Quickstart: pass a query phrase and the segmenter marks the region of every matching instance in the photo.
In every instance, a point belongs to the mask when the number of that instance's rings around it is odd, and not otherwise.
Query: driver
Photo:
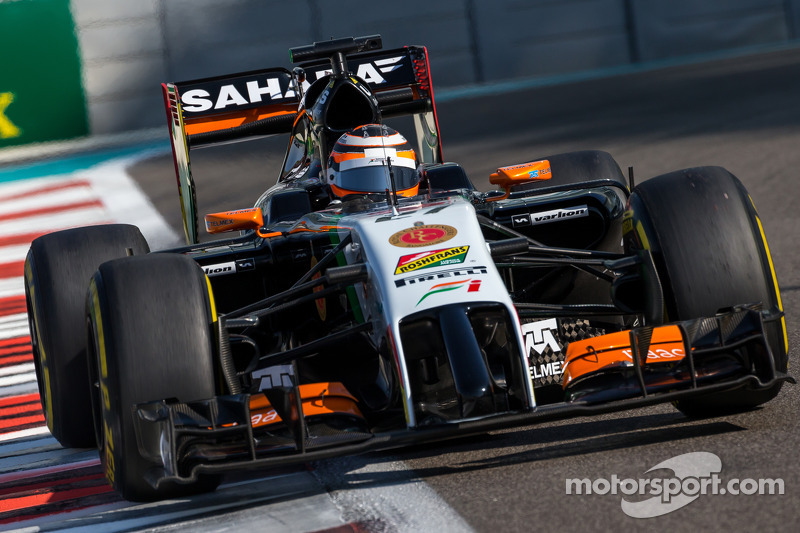
[[[398,195],[413,196],[417,194],[421,177],[417,167],[415,153],[406,139],[395,130],[385,125],[375,124],[366,124],[358,127],[342,135],[335,144],[328,160],[327,182],[333,195],[342,198],[351,194],[367,194],[384,193],[387,189],[391,191],[390,170],[393,175],[395,187]]]

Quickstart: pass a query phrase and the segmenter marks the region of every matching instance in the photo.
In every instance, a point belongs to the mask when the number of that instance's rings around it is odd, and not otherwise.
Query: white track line
[[[24,285],[22,277],[15,277],[13,278],[0,278],[0,298],[3,298],[20,295],[24,294]]]
[[[0,246],[0,263],[4,263],[18,261],[24,261],[30,246],[29,244],[22,244],[18,245]]]
[[[22,313],[0,317],[0,339],[7,339],[29,335],[29,329],[27,313]],[[20,278],[18,281],[23,293],[24,289],[22,280]]]
[[[27,437],[35,436],[50,435],[50,433],[46,426],[42,426],[33,428],[17,431],[4,434],[0,434],[0,442],[6,442],[13,441]]]
[[[97,196],[88,185],[86,185],[45,192],[7,201],[0,201],[0,215],[4,215],[38,209],[58,209],[60,206],[89,201],[98,199]]]

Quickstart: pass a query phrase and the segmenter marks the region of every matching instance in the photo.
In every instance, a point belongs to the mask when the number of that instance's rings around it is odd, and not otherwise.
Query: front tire
[[[162,483],[157,490],[146,480],[146,473],[155,465],[141,455],[137,445],[133,406],[138,403],[169,399],[184,402],[213,398],[216,394],[215,367],[216,345],[213,324],[216,319],[213,300],[207,279],[197,264],[190,257],[174,254],[152,254],[108,262],[101,265],[92,280],[86,302],[93,363],[91,369],[96,391],[94,395],[95,423],[102,463],[108,480],[124,498],[134,501],[148,501],[213,490],[219,482],[218,477],[202,477],[193,484]]]
[[[77,228],[41,236],[32,242],[25,264],[25,290],[35,368],[42,406],[48,428],[63,447],[95,447],[86,358],[86,340],[84,332],[84,300],[90,278],[100,264],[106,261],[125,256],[129,249],[135,255],[148,254],[149,246],[136,226],[116,224]]]
[[[719,310],[737,305],[761,302],[764,310],[782,313],[779,290],[763,230],[753,203],[741,182],[725,169],[718,167],[698,167],[674,172],[645,181],[634,189],[629,202],[629,213],[633,217],[626,221],[625,245],[628,252],[647,247],[653,254],[664,291],[666,319],[673,321],[712,316]],[[707,416],[750,409],[768,401],[779,393],[782,382],[765,390],[745,389],[708,395],[676,402],[676,407],[688,416]],[[777,372],[786,372],[788,363],[788,344],[783,317],[765,324],[767,339],[774,357]]]

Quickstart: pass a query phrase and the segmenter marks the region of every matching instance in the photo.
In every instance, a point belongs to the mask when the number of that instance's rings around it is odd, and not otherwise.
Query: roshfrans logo
[[[461,246],[428,251],[407,255],[400,257],[395,270],[395,275],[402,274],[424,269],[448,265],[459,264],[463,263],[470,246]]]
[[[530,218],[531,218],[530,223],[533,225],[549,223],[561,220],[579,218],[588,216],[588,205],[579,206],[559,209],[536,213],[531,213]]]

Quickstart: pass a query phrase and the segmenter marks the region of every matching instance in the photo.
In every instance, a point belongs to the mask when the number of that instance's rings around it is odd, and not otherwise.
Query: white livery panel
[[[433,308],[455,303],[488,302],[499,303],[506,307],[514,324],[520,353],[524,353],[520,324],[513,304],[491,256],[472,205],[460,197],[451,197],[436,202],[401,205],[396,216],[389,210],[355,215],[343,218],[339,225],[352,233],[353,241],[345,253],[348,263],[366,262],[371,282],[359,285],[357,292],[365,319],[376,324],[372,334],[378,338],[390,327],[394,339],[400,339],[399,324],[404,317]],[[410,386],[405,382],[404,389],[408,406],[406,410],[409,425],[415,426],[413,410],[410,406]],[[406,374],[402,346],[397,341],[398,363]],[[535,405],[532,390],[529,386],[530,405]]]

